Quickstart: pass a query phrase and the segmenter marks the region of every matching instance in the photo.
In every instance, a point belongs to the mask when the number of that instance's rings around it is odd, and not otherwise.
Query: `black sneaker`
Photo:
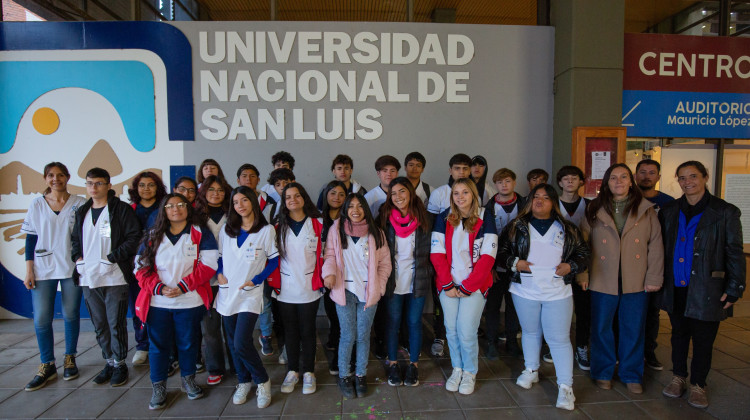
[[[149,410],[155,410],[162,409],[165,407],[167,399],[167,394],[166,381],[161,381],[152,384],[152,396],[149,405]]]
[[[127,364],[123,363],[122,364],[113,368],[113,372],[110,381],[110,386],[116,387],[124,385],[128,380],[128,369]]]
[[[179,367],[179,361],[175,360],[168,365],[167,374],[168,378],[174,375]]]
[[[50,362],[46,363],[43,363],[40,365],[37,373],[34,377],[25,387],[25,391],[34,391],[45,386],[47,382],[53,379],[57,378],[56,366],[54,362]]]
[[[659,361],[654,353],[646,353],[645,356],[645,362],[646,366],[653,370],[659,371],[663,371],[664,367]]]
[[[75,360],[75,356],[73,355],[66,354],[64,360],[64,372],[63,379],[67,381],[68,380],[76,379],[79,375],[79,371],[76,364]]]
[[[195,379],[195,374],[188,376],[182,376],[182,390],[187,393],[188,399],[193,400],[201,398],[204,396],[204,392],[200,386],[196,384]]]
[[[583,347],[577,347],[575,354],[575,359],[580,369],[586,371],[590,371],[590,362],[588,354],[588,350],[587,345]]]
[[[259,338],[259,342],[261,347],[261,351],[262,355],[267,356],[271,355],[274,351],[273,349],[271,336],[266,336],[260,335]]]
[[[400,369],[398,363],[393,363],[395,364],[390,364],[387,368],[388,385],[392,386],[401,386],[403,383],[401,376]]]
[[[404,386],[415,386],[419,385],[418,374],[418,370],[417,366],[412,363],[410,363],[407,368],[404,380]]]
[[[487,350],[485,355],[487,359],[492,360],[497,360],[499,356],[495,343],[489,341],[488,345]]]
[[[106,383],[110,381],[113,375],[114,367],[107,364],[93,380],[94,383],[100,385]]]
[[[338,378],[338,386],[342,394],[345,398],[350,399],[356,398],[355,388],[354,390],[353,376],[349,376],[344,378]]]
[[[553,359],[551,355],[551,352],[546,352],[542,357],[543,361],[547,363],[553,363]]]
[[[367,380],[366,376],[361,376],[355,375],[355,390],[358,398],[362,398],[366,396],[367,392]]]
[[[202,373],[206,371],[205,365],[204,361],[202,357],[200,357],[196,359],[196,373]]]

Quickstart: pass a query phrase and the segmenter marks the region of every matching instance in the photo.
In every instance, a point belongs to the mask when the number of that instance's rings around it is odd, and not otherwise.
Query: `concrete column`
[[[552,180],[558,168],[571,163],[572,128],[576,126],[620,126],[621,120],[623,65],[624,9],[625,0],[552,0],[550,13],[551,23],[555,28],[554,113],[553,133]]]

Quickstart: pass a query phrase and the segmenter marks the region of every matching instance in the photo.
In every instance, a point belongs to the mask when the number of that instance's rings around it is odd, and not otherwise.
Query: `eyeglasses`
[[[208,192],[217,193],[223,193],[225,192],[224,189],[220,188],[216,188],[210,187],[208,190]]]
[[[177,186],[176,191],[184,194],[184,193],[188,192],[192,194],[194,194],[196,193],[196,189],[194,188],[178,187]]]
[[[142,183],[140,183],[136,186],[139,188],[145,188],[152,189],[156,187],[156,184],[154,183],[150,183],[146,184]]]
[[[181,203],[170,203],[165,205],[164,208],[168,210],[176,208],[179,209],[186,209],[188,204],[184,202],[179,202]]]
[[[100,181],[98,182],[94,182],[88,181],[84,184],[88,187],[95,187],[99,188],[109,184],[108,183]]]

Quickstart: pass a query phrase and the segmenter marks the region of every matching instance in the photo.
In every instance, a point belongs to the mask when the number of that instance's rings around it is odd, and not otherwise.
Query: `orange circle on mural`
[[[59,116],[52,108],[42,107],[35,111],[32,118],[32,123],[34,127],[40,134],[49,135],[57,131],[60,124]]]

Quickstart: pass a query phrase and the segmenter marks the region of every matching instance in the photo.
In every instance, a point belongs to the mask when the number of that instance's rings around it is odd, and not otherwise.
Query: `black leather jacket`
[[[723,307],[725,303],[719,300],[724,293],[730,296],[741,297],[744,291],[746,267],[743,249],[743,238],[740,217],[740,210],[735,206],[706,192],[709,196],[707,205],[696,228],[694,240],[692,268],[684,316],[705,321],[719,321],[725,319],[727,314]],[[658,215],[661,223],[665,257],[664,266],[664,284],[661,292],[661,308],[671,314],[674,306],[674,281],[673,260],[679,225],[680,201],[685,200],[684,196],[663,206]]]
[[[423,232],[422,228],[417,228],[415,232],[414,266],[413,287],[413,291],[414,297],[422,297],[431,294],[431,284],[434,280],[435,272],[434,268],[430,260],[431,242],[431,232]],[[391,272],[387,282],[385,296],[392,297],[396,284],[395,278],[396,274],[395,264],[396,236],[395,231],[389,220],[385,228],[385,233],[391,257],[391,263],[394,268]]]
[[[528,259],[530,241],[529,226],[532,214],[528,214],[521,218],[516,218],[505,227],[499,240],[499,248],[495,265],[507,269],[509,273],[516,258],[523,260]],[[565,230],[565,235],[563,249],[562,262],[570,264],[571,272],[564,277],[565,284],[571,284],[575,279],[575,275],[585,271],[588,267],[590,255],[590,250],[587,243],[583,239],[581,231],[573,224],[557,216],[556,220],[562,224]],[[511,275],[511,281],[521,283],[520,273],[516,272]],[[515,234],[511,237],[510,231],[515,231]]]

